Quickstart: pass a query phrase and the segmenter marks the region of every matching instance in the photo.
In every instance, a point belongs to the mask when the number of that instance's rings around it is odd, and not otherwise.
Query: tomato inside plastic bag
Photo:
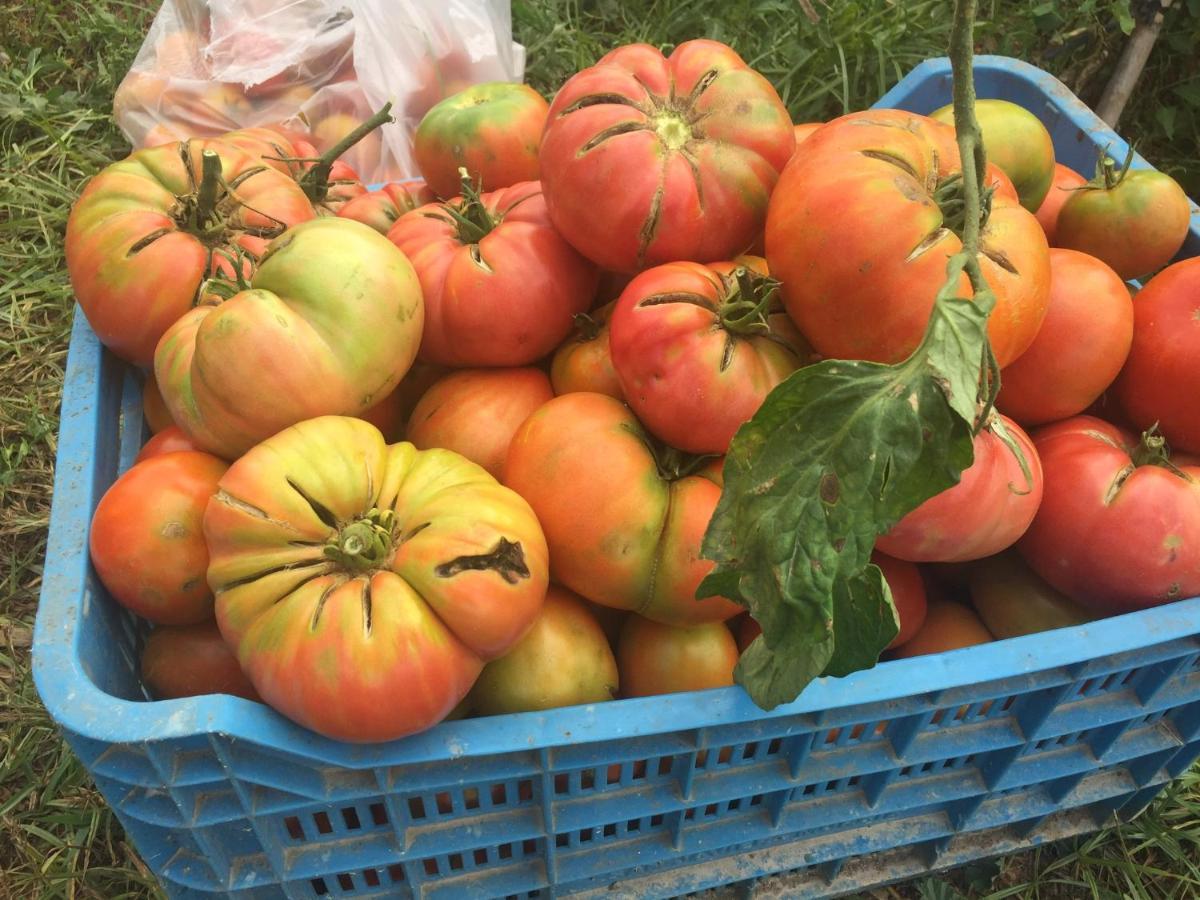
[[[164,0],[131,68],[114,96],[114,113],[119,127],[136,148],[192,137],[207,137],[245,126],[276,125],[305,134],[322,153],[390,100],[395,120],[352,148],[344,158],[367,183],[396,180],[417,174],[411,155],[412,134],[424,113],[437,102],[473,83],[522,80],[525,48],[512,42],[508,0],[419,0],[402,4],[389,0]]]

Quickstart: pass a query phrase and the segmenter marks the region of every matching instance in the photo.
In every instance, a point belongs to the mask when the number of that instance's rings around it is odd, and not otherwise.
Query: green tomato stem
[[[330,186],[329,179],[333,164],[346,152],[369,134],[384,124],[394,121],[390,113],[392,103],[388,102],[375,114],[344,137],[317,160],[314,165],[303,174],[298,183],[310,201],[316,204],[323,203],[328,194]]]

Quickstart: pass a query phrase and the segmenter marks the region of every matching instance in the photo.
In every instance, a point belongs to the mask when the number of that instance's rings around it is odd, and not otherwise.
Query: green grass
[[[88,176],[127,149],[109,116],[113,90],[132,59],[156,3],[113,0],[0,0],[0,403],[0,898],[111,898],[152,896],[153,882],[89,779],[66,749],[39,704],[29,676],[29,645],[45,543],[60,389],[72,305],[60,248],[69,205]],[[948,28],[947,4],[930,0],[853,0],[815,4],[816,24],[801,14],[796,0],[513,1],[517,36],[528,48],[530,81],[549,94],[566,76],[620,43],[639,39],[666,46],[697,35],[726,40],[777,84],[797,121],[824,118],[867,105],[923,57],[943,54]],[[930,882],[877,892],[878,897],[970,897],[1067,898],[1079,897],[1182,898],[1200,895],[1200,776],[1190,773],[1131,824],[1082,840],[959,872],[944,889]],[[1128,10],[1126,0],[1083,0],[1061,13],[1062,3],[984,1],[978,39],[982,50],[1017,55],[1057,72],[1086,100],[1095,101],[1121,44],[1120,16]],[[1193,196],[1200,194],[1200,169],[1195,160],[1200,121],[1200,74],[1193,49],[1200,34],[1200,1],[1176,10],[1121,131],[1141,135],[1144,155],[1187,181]]]

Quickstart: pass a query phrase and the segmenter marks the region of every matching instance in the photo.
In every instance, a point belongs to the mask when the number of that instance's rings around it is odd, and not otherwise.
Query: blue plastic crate
[[[143,435],[138,377],[102,348],[80,314],[71,338],[46,569],[34,640],[34,673],[42,700],[171,897],[665,897],[778,872],[789,872],[788,896],[828,896],[1095,829],[1113,817],[1135,814],[1200,755],[1200,598],[1082,626],[933,656],[887,663],[843,679],[819,679],[795,702],[766,714],[735,688],[445,724],[403,741],[373,746],[340,745],[298,727],[260,705],[226,695],[149,703],[138,679],[136,658],[145,631],[106,596],[87,560],[87,528],[99,496],[130,463]],[[1054,78],[1022,62],[985,55],[975,63],[980,96],[1009,98],[1037,112],[1051,129],[1060,160],[1086,172],[1104,143],[1120,156],[1127,147]],[[936,59],[919,66],[879,103],[925,112],[950,100],[949,63]],[[1182,255],[1200,255],[1200,213]]]

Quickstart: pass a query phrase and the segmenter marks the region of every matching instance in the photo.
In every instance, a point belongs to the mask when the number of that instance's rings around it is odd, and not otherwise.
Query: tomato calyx
[[[623,425],[622,427],[634,434],[647,449],[654,461],[658,474],[664,481],[673,482],[695,474],[712,460],[718,458],[720,454],[711,453],[705,454],[691,454],[664,443],[644,429]]]
[[[737,266],[727,275],[722,277],[723,289],[721,299],[716,311],[722,328],[733,335],[746,336],[766,336],[772,334],[768,316],[776,304],[780,282],[743,266]]]
[[[472,180],[466,167],[460,167],[461,191],[460,197],[440,205],[441,211],[446,214],[455,228],[457,240],[464,245],[474,246],[499,225],[500,217],[494,216],[487,208],[482,199],[482,180],[477,186]],[[481,259],[476,259],[477,263],[484,265]]]
[[[351,572],[360,573],[378,569],[383,566],[393,549],[395,518],[394,511],[373,508],[357,519],[340,527],[323,548],[324,556]]]
[[[1181,469],[1170,461],[1170,450],[1165,438],[1159,431],[1157,421],[1142,433],[1138,446],[1129,450],[1129,455],[1132,463],[1135,467],[1150,466],[1156,466],[1167,469],[1177,476],[1189,481],[1193,480],[1190,474]]]
[[[575,340],[579,343],[585,343],[598,339],[603,326],[599,320],[588,313],[574,313],[572,318],[577,332]]]
[[[939,181],[933,191],[933,199],[942,212],[943,220],[942,226],[962,239],[966,230],[967,209],[964,180],[961,172],[956,172]],[[991,210],[991,203],[994,193],[994,186],[984,186],[980,189],[979,226],[980,232],[986,226]]]
[[[287,162],[314,163],[298,180],[299,185],[311,202],[315,205],[324,204],[333,185],[347,181],[336,182],[329,180],[334,163],[346,152],[369,134],[384,124],[393,122],[394,118],[390,114],[391,105],[389,101],[376,113],[344,137],[326,152],[316,159],[306,158],[285,158]]]
[[[1134,148],[1130,146],[1123,161],[1119,166],[1113,158],[1109,155],[1108,150],[1110,145],[1106,145],[1098,157],[1094,178],[1085,184],[1069,190],[1076,191],[1111,190],[1119,186],[1125,179],[1130,170],[1134,155]]]

